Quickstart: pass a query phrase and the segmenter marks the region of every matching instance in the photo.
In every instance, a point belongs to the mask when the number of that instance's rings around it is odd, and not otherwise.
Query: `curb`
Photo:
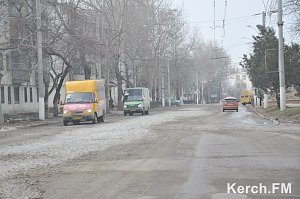
[[[59,122],[61,121],[53,121],[51,122],[46,122],[31,124],[26,127],[32,128],[30,127],[36,127],[48,125],[61,123]]]

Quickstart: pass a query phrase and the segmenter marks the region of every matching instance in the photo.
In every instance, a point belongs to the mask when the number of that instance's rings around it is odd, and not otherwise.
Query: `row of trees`
[[[276,97],[278,107],[280,106],[279,85],[278,60],[278,38],[276,37],[274,29],[270,28],[266,28],[262,26],[257,26],[259,33],[257,36],[253,36],[253,52],[249,55],[244,55],[242,62],[240,63],[243,67],[247,69],[248,74],[254,86],[259,89],[259,94],[262,99],[263,93],[274,93]],[[300,94],[300,48],[299,44],[292,43],[289,45],[284,45],[284,53],[286,84],[287,88],[288,87],[293,85]]]
[[[55,111],[57,115],[57,103],[60,98],[60,91],[67,74],[72,81],[74,68],[83,67],[85,79],[90,79],[94,72],[98,78],[105,78],[107,97],[109,96],[109,85],[114,84],[118,89],[118,104],[122,104],[122,86],[125,82],[127,87],[136,86],[144,86],[152,89],[152,98],[156,100],[160,96],[162,76],[167,77],[167,67],[169,63],[172,94],[177,98],[192,91],[191,87],[195,86],[196,74],[199,73],[200,81],[217,79],[221,81],[225,79],[225,70],[230,63],[230,59],[224,50],[213,45],[213,42],[203,42],[197,31],[190,28],[183,20],[183,14],[181,10],[173,10],[170,2],[166,0],[67,0],[42,0],[43,9],[42,14],[44,66],[45,104],[48,104],[48,96],[52,93],[56,94],[53,102]],[[10,42],[1,44],[1,50],[16,50],[20,54],[26,55],[33,63],[33,67],[25,65],[21,67],[32,67],[29,69],[35,71],[36,55],[34,47],[36,43],[35,0],[14,0],[8,1],[9,11],[15,15],[15,28],[18,38],[14,43]],[[228,57],[223,60],[219,57]]]

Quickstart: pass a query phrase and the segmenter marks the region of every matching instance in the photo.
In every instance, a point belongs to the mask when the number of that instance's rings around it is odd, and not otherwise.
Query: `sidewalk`
[[[20,129],[46,125],[62,123],[62,115],[60,115],[56,117],[51,117],[47,118],[43,121],[36,118],[19,118],[14,120],[13,123],[8,121],[4,122],[3,126],[0,129],[0,131],[8,131]]]

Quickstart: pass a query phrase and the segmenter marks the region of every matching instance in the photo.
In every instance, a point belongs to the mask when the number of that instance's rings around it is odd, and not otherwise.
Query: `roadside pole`
[[[285,80],[284,61],[284,50],[283,35],[283,31],[282,10],[282,0],[278,0],[278,26],[279,30],[278,32],[279,36],[278,40],[279,50],[279,74],[280,92],[280,111],[285,111],[286,109],[286,99]]]
[[[2,109],[2,102],[0,102],[0,129],[4,123],[4,117]],[[2,81],[1,83],[3,75],[4,74],[0,73],[0,89],[1,87]]]
[[[264,94],[264,108],[268,108],[268,95],[266,94]]]
[[[43,64],[42,45],[42,39],[41,20],[41,9],[40,0],[36,0],[36,11],[37,29],[37,47],[38,63],[37,61],[38,69],[38,88],[39,94],[38,92],[39,98],[39,119],[41,120],[45,120],[45,115],[44,96],[44,86],[43,79]]]
[[[169,59],[167,62],[168,77],[168,102],[169,104],[167,105],[171,106],[171,95],[170,80],[170,68]]]
[[[165,91],[164,78],[164,73],[162,76],[162,89],[161,87],[162,93],[162,107],[165,107]]]
[[[197,88],[196,91],[197,89],[196,93],[197,91],[197,101],[196,101],[198,105],[199,103],[199,73],[197,70],[197,80],[196,84]]]
[[[204,93],[204,84],[202,83],[204,83],[202,80],[201,85],[201,101],[203,105],[204,103],[204,97],[203,99],[204,95],[203,97]]]

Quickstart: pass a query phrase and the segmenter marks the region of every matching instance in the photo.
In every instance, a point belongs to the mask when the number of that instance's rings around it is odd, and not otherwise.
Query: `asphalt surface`
[[[157,198],[201,198],[205,199],[268,198],[300,198],[300,125],[292,124],[274,124],[257,116],[244,107],[240,107],[238,112],[230,111],[223,113],[220,105],[180,106],[173,109],[152,111],[149,116],[138,115],[125,117],[119,114],[107,117],[105,123],[93,125],[87,124],[65,127],[60,123],[31,128],[18,129],[0,133],[0,198],[140,198],[144,199]],[[233,193],[238,187],[257,186],[261,184],[267,187],[266,193]],[[282,193],[280,189],[270,194],[273,183],[281,183],[285,186],[291,184],[290,193],[286,194]],[[227,189],[236,182],[234,189]]]

